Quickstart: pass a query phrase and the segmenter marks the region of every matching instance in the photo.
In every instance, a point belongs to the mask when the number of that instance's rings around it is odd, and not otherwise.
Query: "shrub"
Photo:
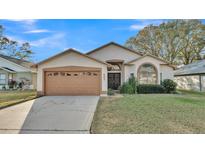
[[[172,93],[176,91],[176,87],[177,85],[173,80],[169,79],[165,79],[164,81],[163,79],[162,86],[166,89],[164,90],[168,93]]]
[[[163,86],[154,84],[139,84],[137,87],[137,92],[141,94],[156,93],[165,93],[165,88]]]
[[[114,95],[114,91],[113,90],[109,88],[107,93],[109,96]]]
[[[131,76],[128,80],[129,85],[131,85],[133,90],[133,93],[136,93],[137,91],[137,82],[134,76]]]
[[[22,81],[18,83],[18,86],[21,90],[23,88],[24,82]]]
[[[10,80],[8,83],[10,89],[12,89],[17,86],[17,82],[13,80]]]
[[[2,90],[6,90],[6,86],[4,86],[3,85]]]
[[[131,94],[135,94],[137,90],[137,82],[134,76],[131,76],[128,80],[127,82],[123,83],[123,84],[120,88],[120,93]]]
[[[131,85],[127,82],[123,83],[123,84],[120,89],[120,93],[129,94],[134,94],[135,92],[132,85]]]

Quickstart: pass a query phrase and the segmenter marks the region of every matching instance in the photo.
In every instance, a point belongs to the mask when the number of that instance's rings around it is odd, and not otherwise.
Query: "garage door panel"
[[[100,78],[101,74],[100,71],[81,71],[77,70],[79,71],[53,71],[45,72],[45,87],[46,95],[99,95],[100,93]]]

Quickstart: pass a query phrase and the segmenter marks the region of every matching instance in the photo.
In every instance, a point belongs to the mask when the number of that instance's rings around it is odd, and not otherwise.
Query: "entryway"
[[[108,73],[108,88],[115,90],[119,90],[118,89],[121,84],[121,73]]]

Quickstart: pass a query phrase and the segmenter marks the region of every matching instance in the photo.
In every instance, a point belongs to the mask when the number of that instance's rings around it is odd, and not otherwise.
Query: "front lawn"
[[[20,102],[21,102],[32,99],[36,97],[36,91],[0,91],[0,108],[16,104]]]
[[[91,133],[205,133],[205,93],[189,92],[185,91],[181,91],[181,94],[144,94],[128,95],[124,95],[124,97],[103,97],[101,98],[96,111],[91,129]]]

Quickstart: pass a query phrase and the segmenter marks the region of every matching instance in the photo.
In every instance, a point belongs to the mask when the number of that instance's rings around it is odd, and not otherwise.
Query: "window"
[[[6,74],[0,74],[0,84],[6,84]]]
[[[87,75],[90,76],[92,75],[91,72],[87,72]]]
[[[47,76],[52,76],[52,73],[48,73]]]
[[[160,73],[160,83],[162,83],[162,73]]]
[[[54,72],[53,74],[54,76],[58,76],[58,72]]]
[[[144,84],[156,84],[157,82],[157,72],[154,66],[150,64],[146,64],[142,65],[139,69],[138,73],[138,77],[139,83]]]
[[[113,63],[109,63],[113,66],[110,68],[108,68],[108,71],[121,71],[121,68],[119,64]]]
[[[117,64],[113,64],[113,66],[112,70],[116,71],[114,70],[119,71],[121,70],[121,69],[119,65]]]
[[[65,72],[61,72],[60,74],[61,76],[65,76]]]

